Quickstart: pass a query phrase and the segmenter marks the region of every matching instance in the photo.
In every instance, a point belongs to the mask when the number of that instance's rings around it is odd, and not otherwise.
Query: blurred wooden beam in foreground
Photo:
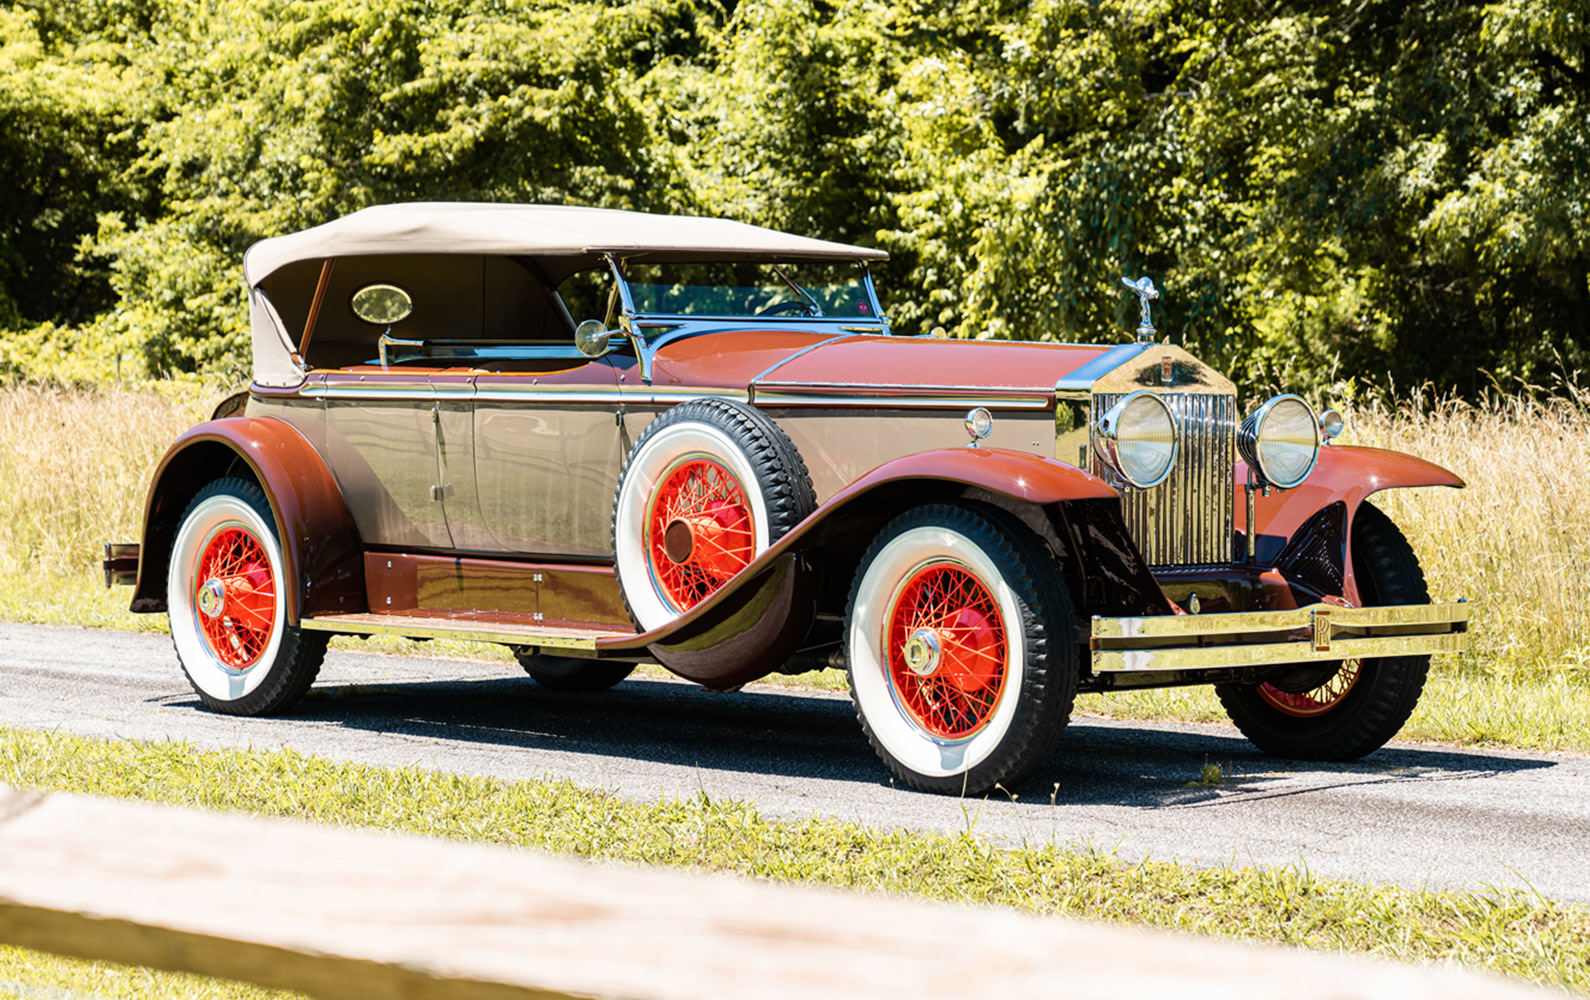
[[[488,998],[623,997],[638,1000],[704,1000],[708,998],[1025,998],[1221,998],[1500,1000],[1558,995],[1479,975],[1022,915],[1006,910],[954,906],[664,870],[585,863],[514,850],[76,796],[25,794],[0,788],[0,942],[64,954],[234,978],[329,998]]]

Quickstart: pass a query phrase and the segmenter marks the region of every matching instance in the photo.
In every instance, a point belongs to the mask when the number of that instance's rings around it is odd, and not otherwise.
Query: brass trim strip
[[[1175,671],[1257,666],[1364,658],[1461,652],[1468,648],[1467,633],[1455,632],[1349,639],[1333,639],[1326,650],[1316,649],[1312,640],[1283,643],[1182,648],[1094,650],[1091,665],[1096,673],[1115,672]]]
[[[1471,606],[1466,601],[1442,604],[1348,608],[1318,603],[1301,608],[1277,611],[1192,615],[1111,618],[1094,617],[1091,632],[1093,639],[1132,639],[1136,638],[1210,636],[1272,631],[1291,631],[1311,627],[1317,612],[1327,613],[1334,629],[1362,629],[1382,627],[1450,625],[1469,622]]]

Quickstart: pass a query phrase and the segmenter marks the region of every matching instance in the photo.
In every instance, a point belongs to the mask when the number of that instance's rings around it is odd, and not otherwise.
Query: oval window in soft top
[[[375,283],[361,287],[351,297],[350,306],[355,315],[360,319],[371,324],[388,325],[401,321],[412,313],[413,303],[409,293],[394,284]]]

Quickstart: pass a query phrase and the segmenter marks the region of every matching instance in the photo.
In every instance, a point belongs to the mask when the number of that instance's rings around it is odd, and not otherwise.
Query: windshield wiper
[[[820,317],[824,315],[821,307],[817,300],[804,288],[785,274],[782,269],[775,265],[770,265],[773,272],[786,284],[806,301],[809,305],[811,310],[810,315],[814,317]]]

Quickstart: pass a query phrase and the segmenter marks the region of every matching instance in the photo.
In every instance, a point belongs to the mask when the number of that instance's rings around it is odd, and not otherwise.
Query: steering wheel
[[[770,305],[752,314],[756,316],[767,316],[794,313],[803,313],[807,315],[818,315],[812,311],[809,304],[796,300],[788,300]]]

